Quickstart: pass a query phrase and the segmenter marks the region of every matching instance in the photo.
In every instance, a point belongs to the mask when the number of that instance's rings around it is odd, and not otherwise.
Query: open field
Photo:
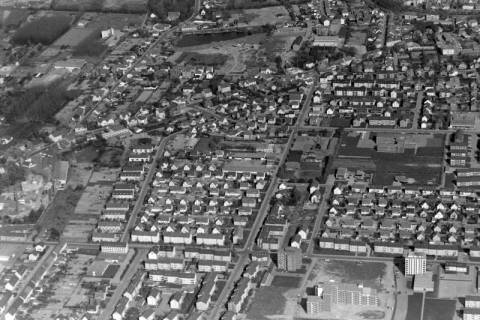
[[[286,276],[276,275],[273,280],[271,284],[274,287],[295,288],[299,288],[302,279],[301,277],[291,276]]]
[[[63,229],[67,223],[68,219],[73,213],[77,203],[81,196],[83,189],[74,189],[67,188],[67,189],[59,191],[57,193],[51,204],[43,214],[42,217],[41,227],[47,229],[56,229],[60,234]]]
[[[406,320],[421,320],[420,317],[422,305],[422,294],[417,293],[408,297],[408,310],[406,318]]]
[[[3,258],[8,257],[9,257],[9,261],[0,261],[0,274],[4,266],[5,267],[10,264],[14,261],[15,257],[19,256],[25,250],[26,246],[25,244],[2,243],[1,243],[0,246],[0,254]]]
[[[374,287],[381,290],[381,279],[384,278],[386,265],[384,263],[374,262],[361,262],[336,260],[332,260],[324,264],[325,268],[324,269],[327,275],[332,279],[340,279],[344,282],[352,283],[362,283],[366,286]]]
[[[257,290],[247,304],[247,319],[255,320],[278,319],[288,320],[301,319],[338,319],[361,320],[390,319],[394,302],[393,296],[390,291],[393,285],[393,263],[376,263],[336,260],[330,260],[312,259],[308,265],[305,275],[279,273],[274,275],[271,286],[263,287]],[[377,288],[380,301],[380,306],[332,305],[332,311],[318,314],[307,314],[303,302],[305,294],[309,294],[314,286],[321,282],[328,282],[331,281],[356,283]]]
[[[255,8],[268,7],[277,6],[281,4],[282,2],[278,0],[224,0],[223,2],[229,6],[237,9],[246,8]],[[288,1],[291,3],[297,3],[302,1],[300,0],[296,0],[298,1]]]
[[[92,164],[88,163],[75,163],[77,164],[72,164],[70,168],[68,186],[74,189],[78,187],[85,187],[87,184],[90,177],[92,173]]]
[[[313,316],[306,313],[303,307],[297,309],[297,316],[313,319],[348,319],[352,320],[373,319],[390,319],[392,310],[394,303],[394,299],[390,291],[394,285],[393,278],[393,263],[368,262],[344,260],[325,260],[319,259],[314,265],[308,274],[305,286],[309,290],[319,283],[340,282],[356,284],[360,284],[377,289],[380,302],[380,306],[359,306],[338,304],[332,305],[332,312],[323,312]]]
[[[424,314],[423,320],[452,320],[455,312],[455,300],[439,299],[428,299],[428,297],[425,301]]]
[[[88,28],[72,28],[64,34],[58,39],[54,42],[53,46],[66,47],[74,47],[76,46],[91,35],[93,33],[97,31],[96,29]]]
[[[358,134],[354,134],[342,137],[338,154],[335,160],[335,168],[342,166],[353,169],[363,169],[374,173],[373,184],[384,185],[391,185],[393,181],[401,177],[408,179],[411,184],[439,184],[441,177],[441,167],[444,148],[443,144],[444,136],[440,134],[436,135],[408,135],[398,136],[397,140],[404,139],[404,146],[398,153],[378,152],[374,140],[378,138],[374,135],[366,136],[362,136]]]
[[[286,300],[279,289],[274,287],[262,287],[254,291],[254,295],[251,299],[251,304],[247,311],[247,319],[252,320],[268,320],[273,315],[281,315],[285,307]]]
[[[437,285],[438,289],[436,288],[434,297],[443,298],[448,298],[455,299],[458,297],[463,297],[467,295],[476,294],[476,285],[477,273],[474,267],[469,274],[462,277],[457,277],[449,278],[447,274],[439,275],[439,280]]]
[[[35,298],[38,303],[34,306],[29,308],[29,313],[33,319],[44,319],[55,318],[64,315],[70,315],[78,313],[88,302],[88,290],[81,286],[81,282],[86,269],[90,265],[94,258],[88,255],[71,255],[66,264],[62,266],[53,267],[46,279],[43,292],[39,293]]]
[[[103,14],[95,13],[88,13],[88,15],[81,16],[86,18],[90,21],[87,25],[88,28],[103,29],[111,28],[118,29],[122,29],[127,26],[140,26],[143,20],[144,15],[140,14],[134,14],[112,13],[101,13]]]
[[[290,15],[284,6],[274,6],[270,7],[251,9],[235,10],[230,13],[230,17],[229,22],[238,21],[239,25],[247,24],[253,26],[260,26],[269,23],[280,23],[278,24],[289,22],[291,21]]]
[[[407,315],[406,320],[450,320],[454,318],[456,301],[455,300],[441,299],[437,299],[425,298],[424,313],[423,319],[420,319],[420,315],[422,307],[422,293],[416,293],[408,297],[408,311]]]
[[[265,40],[261,43],[259,52],[264,56],[265,56],[268,61],[274,61],[275,57],[281,55],[286,55],[290,49],[290,44],[295,40],[295,36],[286,35],[278,34],[274,33],[274,34],[270,36],[265,38]]]
[[[192,42],[194,45],[182,48],[177,48],[179,52],[182,52],[177,59],[181,58],[183,59],[192,57],[193,54],[197,54],[196,59],[207,60],[207,62],[211,60],[211,57],[219,56],[224,64],[215,68],[217,73],[224,74],[242,72],[246,69],[247,66],[256,63],[256,55],[259,49],[258,43],[263,42],[266,36],[263,32],[259,34],[249,35],[234,39],[216,38],[213,43]],[[190,63],[196,64],[196,60],[190,59]],[[185,57],[183,54],[189,54]]]
[[[177,59],[177,63],[183,63],[187,64],[208,66],[215,65],[223,65],[227,60],[229,56],[219,53],[205,54],[197,52],[183,52],[179,58]]]
[[[238,39],[251,35],[246,31],[231,31],[233,32],[214,34],[191,34],[184,35],[177,41],[176,46],[181,48],[184,47],[188,47],[211,44],[221,42],[223,41],[238,40],[238,42],[242,42]]]

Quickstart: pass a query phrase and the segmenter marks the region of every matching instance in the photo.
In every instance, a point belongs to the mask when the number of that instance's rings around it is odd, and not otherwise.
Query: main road
[[[427,134],[437,134],[454,133],[460,130],[465,133],[474,134],[478,134],[480,130],[474,129],[455,129],[451,128],[447,129],[433,129],[405,128],[401,128],[393,127],[395,128],[375,127],[367,127],[363,128],[359,127],[348,127],[342,128],[338,127],[310,126],[304,125],[299,128],[304,131],[316,131],[333,130],[342,129],[343,131],[354,132],[389,132],[404,133]]]
[[[307,250],[307,255],[311,255],[315,246],[315,242],[317,238],[317,235],[320,229],[323,217],[327,209],[328,203],[333,186],[335,180],[332,175],[329,175],[326,182],[324,186],[324,192],[322,196],[321,204],[319,206],[316,217],[314,226],[312,232],[311,238]]]
[[[136,220],[138,215],[144,204],[145,198],[157,169],[158,159],[163,155],[166,146],[169,140],[173,138],[177,135],[184,132],[186,130],[182,130],[163,138],[157,146],[155,155],[150,166],[147,174],[142,184],[142,186],[135,204],[133,209],[131,213],[123,234],[121,238],[121,242],[125,242],[128,241],[130,230],[133,229]]]
[[[109,300],[105,308],[101,313],[98,318],[100,320],[106,320],[111,319],[111,317],[119,300],[122,296],[129,284],[131,280],[137,271],[140,264],[146,257],[147,249],[139,249],[136,254],[129,266],[122,280],[118,285],[113,294]]]
[[[235,283],[239,280],[245,268],[249,262],[249,257],[255,245],[255,241],[268,214],[271,200],[278,186],[278,179],[277,177],[279,169],[283,166],[287,158],[289,150],[293,144],[296,135],[305,115],[310,107],[315,85],[312,85],[307,92],[306,99],[298,116],[296,124],[293,127],[287,143],[284,148],[277,166],[272,176],[272,179],[266,192],[254,223],[251,229],[248,237],[245,243],[244,250],[239,254],[239,259],[229,277],[214,306],[209,315],[209,319],[216,320],[220,318],[227,300],[234,288]]]

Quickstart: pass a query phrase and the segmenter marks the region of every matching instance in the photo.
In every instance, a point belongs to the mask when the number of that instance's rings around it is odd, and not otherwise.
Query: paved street
[[[344,128],[341,128],[343,131],[354,132],[394,132],[400,134],[405,133],[428,134],[449,133],[453,133],[458,131],[458,129],[431,129],[397,128],[371,127],[363,128],[348,127]],[[338,130],[339,128],[337,127],[313,126],[304,126],[306,125],[300,127],[301,130],[308,131]],[[479,132],[478,130],[462,129],[462,132],[466,133],[475,134]]]
[[[111,316],[115,309],[115,307],[118,301],[122,296],[124,292],[129,284],[132,278],[138,269],[139,266],[146,256],[147,250],[145,249],[138,249],[136,255],[130,264],[122,280],[118,285],[114,293],[110,299],[105,309],[101,313],[98,319],[101,320],[106,320],[111,319]]]
[[[319,206],[314,226],[309,244],[307,251],[307,254],[310,255],[312,254],[315,247],[315,243],[323,220],[324,215],[328,208],[328,203],[333,186],[335,181],[334,177],[330,175],[327,179],[326,183],[324,186],[324,192],[322,196],[322,200]]]
[[[29,283],[41,268],[44,270],[48,271],[56,261],[56,256],[60,251],[64,244],[53,245],[48,247],[47,251],[45,253],[37,263],[33,269],[22,279],[21,279],[17,285],[18,286],[17,295],[18,296],[22,295],[26,288]],[[6,311],[14,301],[16,299],[12,299],[5,307]],[[44,264],[49,263],[46,265]]]
[[[287,158],[290,149],[293,143],[301,123],[306,113],[310,106],[315,86],[311,86],[307,94],[298,118],[297,122],[292,131],[280,157],[280,160],[265,195],[259,210],[258,214],[245,243],[244,250],[240,255],[239,259],[234,269],[231,273],[210,314],[209,319],[215,320],[220,318],[229,297],[234,288],[235,283],[239,280],[245,268],[249,261],[249,256],[255,245],[255,241],[266,218],[270,209],[270,202],[278,186],[277,177],[278,171],[284,164]]]
[[[177,135],[184,132],[180,131],[172,134],[162,139],[157,146],[155,155],[144,180],[143,179],[141,190],[138,195],[135,205],[130,214],[130,217],[126,226],[123,234],[121,238],[121,242],[125,242],[129,240],[130,230],[133,229],[135,222],[137,219],[138,214],[142,208],[147,194],[157,169],[158,159],[163,155],[166,146],[169,140],[173,138]]]
[[[413,122],[412,125],[412,129],[418,129],[419,119],[423,104],[423,99],[424,95],[423,91],[419,91],[417,95],[416,104],[414,112]]]

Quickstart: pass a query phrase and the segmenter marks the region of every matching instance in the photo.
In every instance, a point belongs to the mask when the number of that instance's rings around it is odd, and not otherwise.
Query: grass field
[[[196,52],[183,52],[177,60],[177,63],[184,62],[185,64],[200,65],[207,65],[211,66],[222,65],[228,60],[228,56],[220,53],[214,54],[204,54]]]
[[[61,46],[74,47],[80,43],[85,39],[89,37],[92,33],[97,31],[96,29],[88,28],[72,28],[64,34],[58,39],[55,41],[53,45],[61,47]]]
[[[405,135],[400,138],[405,138],[405,147],[403,151],[398,153],[377,152],[374,140],[376,138],[373,134],[370,137],[362,138],[358,135],[353,135],[343,136],[341,140],[337,158],[335,160],[335,168],[341,165],[351,169],[361,169],[374,172],[373,184],[386,185],[391,185],[394,180],[401,175],[412,180],[414,185],[439,184],[441,177],[441,167],[443,151],[443,135]]]
[[[421,310],[422,306],[422,294],[420,294],[416,293],[408,297],[408,311],[407,313],[406,320],[421,320],[420,317]]]
[[[122,29],[126,26],[140,26],[143,20],[144,15],[140,14],[134,14],[112,13],[106,13],[101,14],[97,14],[93,19],[87,26],[87,27],[99,29],[108,29],[106,28]]]
[[[455,314],[456,302],[455,300],[443,299],[435,299],[427,298],[425,299],[424,312],[423,319],[420,319],[420,317],[422,306],[422,294],[416,293],[408,297],[408,310],[406,320],[449,320],[453,319]]]
[[[366,286],[374,287],[380,290],[379,279],[383,277],[385,272],[385,264],[378,262],[361,262],[342,260],[331,260],[326,265],[325,272],[330,275],[341,279],[346,282],[362,282]]]
[[[271,319],[270,315],[282,314],[286,304],[286,300],[282,294],[282,291],[275,287],[261,287],[255,291],[253,298],[251,299],[252,303],[249,308],[247,312],[247,319],[256,320],[267,320]]]
[[[276,275],[273,280],[271,284],[273,287],[294,288],[299,288],[301,283],[302,278],[298,277],[290,276],[284,276]]]
[[[58,191],[52,203],[42,215],[41,220],[40,226],[45,229],[50,229],[54,228],[61,233],[65,226],[68,221],[68,219],[73,213],[77,203],[81,196],[83,189],[77,189],[75,190],[68,188],[64,190]]]
[[[456,302],[455,300],[441,299],[425,299],[424,314],[423,320],[449,320],[453,319],[455,311],[455,306]]]
[[[250,25],[263,25],[267,23],[285,23],[291,21],[290,15],[284,6],[273,6],[271,7],[260,8],[252,9],[236,10],[230,13],[231,17],[230,16],[229,22],[233,22],[235,19],[240,24],[244,23]]]
[[[90,163],[95,161],[99,156],[99,149],[98,149],[91,145],[74,152],[71,158],[75,158],[77,162],[86,162],[86,163],[90,162]]]

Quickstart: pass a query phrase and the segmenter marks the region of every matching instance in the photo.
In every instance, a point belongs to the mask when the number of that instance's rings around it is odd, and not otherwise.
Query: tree
[[[53,120],[53,116],[64,106],[64,104],[78,96],[79,92],[73,91],[67,91],[66,84],[57,81],[45,86],[32,87],[24,90],[18,90],[11,93],[0,101],[0,109],[5,116],[7,121],[12,124],[30,122],[49,122]]]
[[[277,69],[279,72],[283,72],[283,61],[280,55],[277,55],[274,60],[276,64]]]
[[[52,44],[55,40],[68,30],[70,26],[71,18],[67,15],[54,15],[56,16],[43,17],[28,23],[18,29],[12,38],[12,42],[16,44],[35,44],[40,43],[46,45]]]
[[[13,162],[7,162],[7,163],[4,168],[6,172],[2,175],[0,175],[0,191],[7,187],[15,185],[15,184],[25,180],[25,178],[26,172],[24,167],[20,166]]]
[[[53,241],[58,241],[60,237],[60,233],[56,228],[52,228],[50,231],[50,239]]]
[[[195,2],[191,0],[148,0],[147,5],[148,9],[152,12],[157,15],[160,20],[167,20],[168,12],[173,11],[180,12],[180,19],[184,20],[191,16],[193,12],[193,8]]]

